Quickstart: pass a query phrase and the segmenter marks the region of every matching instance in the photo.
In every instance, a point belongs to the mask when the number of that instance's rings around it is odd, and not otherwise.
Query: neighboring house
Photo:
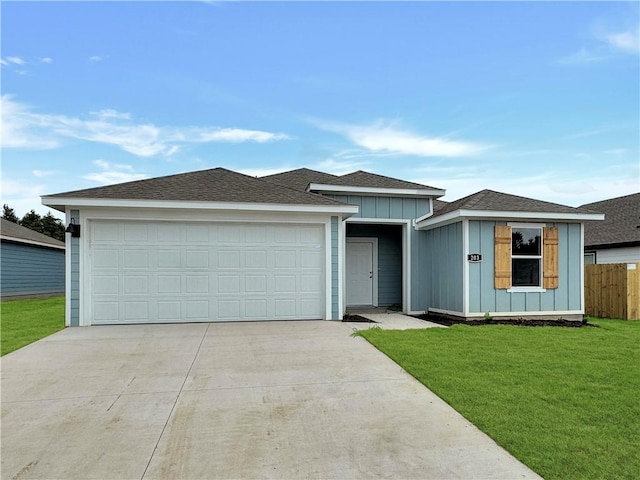
[[[2,218],[0,225],[0,291],[2,299],[32,296],[64,294],[65,290],[65,244],[62,242]]]
[[[606,214],[603,222],[590,222],[585,225],[585,264],[635,263],[640,263],[640,193],[620,197],[583,205],[584,208]]]
[[[583,221],[602,219],[602,215],[585,210],[487,191],[450,203],[437,200],[445,190],[360,171],[341,176],[303,169],[257,178],[219,168],[44,196],[42,203],[66,213],[67,221],[80,225],[81,236],[66,238],[70,253],[67,316],[67,325],[134,323],[316,319],[341,320],[348,307],[394,306],[406,313],[436,312],[468,318],[482,318],[486,312],[493,316],[580,318],[583,312],[582,241]]]

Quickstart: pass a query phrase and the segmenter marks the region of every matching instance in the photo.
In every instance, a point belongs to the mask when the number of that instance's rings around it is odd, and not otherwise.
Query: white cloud
[[[636,54],[640,52],[640,25],[637,29],[605,35],[605,40],[609,45],[618,50],[629,53]]]
[[[39,178],[43,178],[54,174],[58,172],[56,172],[51,170],[33,170],[32,173],[35,177]]]
[[[63,115],[37,113],[27,106],[17,102],[9,95],[2,95],[2,146],[10,148],[50,149],[59,146],[64,138],[72,138],[115,146],[136,156],[147,157],[159,155],[172,156],[182,144],[189,144],[223,142],[228,143],[252,142],[261,143],[277,141],[289,138],[286,134],[234,128],[204,127],[161,127],[151,124],[142,124],[133,122],[130,114],[108,109],[92,112],[90,118],[80,118]]]
[[[318,127],[344,135],[355,144],[372,152],[411,155],[429,157],[463,157],[475,155],[493,147],[483,144],[452,140],[442,137],[426,136],[400,129],[391,124],[379,121],[370,125],[361,125],[328,123],[313,121]]]
[[[599,53],[593,52],[583,48],[578,51],[574,53],[567,56],[561,58],[557,60],[558,63],[568,65],[577,65],[592,64],[603,60],[607,57]]]
[[[133,166],[121,164],[112,164],[103,160],[96,160],[92,163],[102,171],[87,174],[82,178],[89,180],[105,185],[133,181],[148,178],[148,175],[140,172],[136,172]]]
[[[40,63],[51,64],[53,61],[53,59],[49,57],[43,57],[41,58],[40,59]]]
[[[5,60],[0,58],[0,64],[6,66],[10,65],[8,64],[10,63]]]
[[[341,159],[339,155],[334,158],[326,159],[310,167],[312,169],[336,175],[342,175],[356,171],[366,169],[370,162],[358,161],[350,161]]]
[[[91,63],[97,63],[103,61],[104,58],[103,57],[98,55],[94,55],[89,57],[88,60]]]
[[[623,155],[627,153],[627,150],[623,148],[614,148],[616,149],[611,149],[603,151],[602,153],[610,155],[614,155],[619,156]]]
[[[4,58],[10,63],[18,65],[25,65],[26,62],[20,57],[12,56],[8,56]]]
[[[39,215],[44,215],[50,211],[57,217],[62,218],[63,216],[60,212],[54,211],[47,207],[41,204],[40,196],[46,193],[44,185],[11,179],[3,175],[1,181],[1,187],[0,204],[7,204],[16,211],[16,216],[21,217],[32,209],[36,211]]]
[[[284,167],[262,168],[250,168],[236,169],[232,167],[230,169],[249,176],[256,177],[261,177],[275,174],[280,173],[291,170],[293,169],[290,167]]]

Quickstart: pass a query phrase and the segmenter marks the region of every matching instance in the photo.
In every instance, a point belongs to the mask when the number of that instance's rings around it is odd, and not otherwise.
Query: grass
[[[359,333],[520,460],[546,479],[636,479],[640,471],[640,323],[618,320],[590,319],[601,328],[526,327],[497,325],[476,327],[457,325],[444,329],[394,331],[377,329],[366,330]]]
[[[0,355],[4,355],[58,331],[64,328],[65,298],[59,296],[42,299],[31,299],[3,301],[0,305]]]

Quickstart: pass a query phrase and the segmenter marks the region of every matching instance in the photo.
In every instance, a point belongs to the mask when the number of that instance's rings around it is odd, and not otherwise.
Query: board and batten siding
[[[1,289],[1,297],[7,297],[33,295],[64,294],[65,286],[65,253],[64,249],[49,248],[26,244],[1,241],[1,262],[0,269],[2,274]]]
[[[340,195],[328,194],[324,197],[331,198],[352,205],[357,205],[360,211],[351,218],[402,219],[415,219],[430,213],[430,203],[428,199],[422,198],[377,197],[372,196],[350,195]]]
[[[422,253],[419,271],[424,305],[424,310],[435,309],[444,311],[461,313],[463,309],[463,225],[461,221],[429,230],[420,232],[420,249]]]
[[[484,314],[488,312],[532,312],[577,311],[582,310],[581,299],[581,263],[582,253],[580,224],[545,222],[546,227],[557,227],[559,239],[558,252],[558,288],[548,289],[544,292],[509,292],[505,289],[494,289],[494,226],[499,225],[507,225],[507,222],[502,222],[479,220],[469,220],[469,253],[480,253],[483,261],[469,264],[469,315]]]
[[[70,261],[70,281],[69,304],[69,318],[70,326],[78,326],[80,318],[80,238],[68,236],[67,243],[69,247]],[[70,210],[70,221],[80,225],[80,217],[79,210]]]

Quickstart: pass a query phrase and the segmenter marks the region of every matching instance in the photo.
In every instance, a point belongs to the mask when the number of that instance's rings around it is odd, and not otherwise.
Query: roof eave
[[[567,221],[580,222],[590,220],[604,220],[604,214],[586,213],[563,213],[541,212],[500,211],[459,209],[448,213],[440,215],[436,215],[415,224],[416,230],[427,230],[445,224],[469,218],[478,219],[501,220],[511,220],[516,219],[546,221]]]
[[[4,235],[0,235],[0,240],[16,243],[29,245],[41,247],[50,248],[60,250],[64,250],[67,248],[63,245],[57,245],[38,241],[21,238]]]
[[[320,192],[332,194],[353,194],[369,196],[385,196],[408,197],[433,197],[437,198],[445,195],[446,191],[441,189],[412,189],[369,187],[346,186],[314,183],[310,183],[307,187],[307,191],[316,192]]]
[[[41,200],[43,205],[65,212],[68,207],[128,208],[148,208],[216,210],[252,211],[291,212],[324,213],[344,214],[349,216],[358,213],[358,206],[343,204],[330,205],[316,204],[287,204],[265,203],[223,202],[202,202],[167,200],[140,200],[92,198],[57,197],[42,196]]]

